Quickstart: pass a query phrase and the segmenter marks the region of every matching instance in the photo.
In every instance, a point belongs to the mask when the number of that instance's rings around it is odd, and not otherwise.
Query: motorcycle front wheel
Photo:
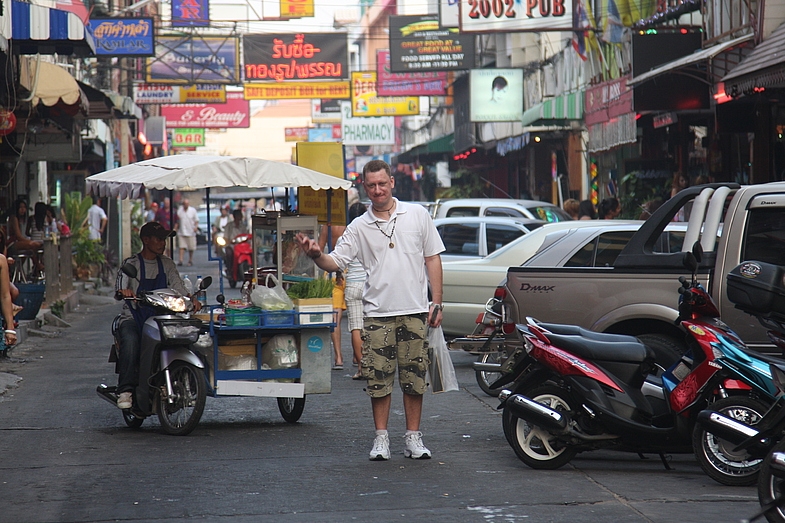
[[[479,386],[483,391],[485,393],[493,397],[498,397],[501,388],[494,389],[489,386],[503,375],[498,372],[479,371],[476,371],[476,379]],[[489,352],[481,355],[478,359],[479,362],[484,363],[501,363],[506,357],[506,352]]]
[[[169,366],[173,395],[169,397],[159,392],[156,397],[158,418],[165,433],[180,436],[187,435],[195,429],[199,422],[204,410],[206,398],[206,385],[203,371],[191,364],[178,361]]]
[[[756,483],[762,459],[751,457],[746,450],[734,451],[735,445],[708,432],[697,424],[693,430],[693,446],[696,457],[701,467],[708,476],[719,483],[731,486],[741,486],[752,485]],[[716,401],[709,405],[710,409],[749,425],[754,425],[758,423],[767,410],[766,404],[745,396],[733,396]]]
[[[772,503],[778,501],[777,505],[773,507],[764,514],[769,523],[785,523],[785,479],[774,475],[770,463],[770,459],[773,452],[785,452],[785,439],[777,444],[763,461],[760,469],[758,481],[758,496],[761,507]]]
[[[577,450],[558,441],[556,437],[546,430],[514,416],[509,414],[509,439],[512,447],[519,459],[531,468],[550,470],[562,467],[574,458],[577,454]],[[568,412],[572,411],[571,400],[565,391],[557,386],[547,385],[533,389],[528,397],[535,401],[557,411]],[[508,415],[508,410],[506,406],[504,416]]]
[[[301,398],[291,398],[279,397],[277,400],[279,410],[284,420],[290,423],[296,423],[300,418],[303,412],[305,403],[305,397]]]

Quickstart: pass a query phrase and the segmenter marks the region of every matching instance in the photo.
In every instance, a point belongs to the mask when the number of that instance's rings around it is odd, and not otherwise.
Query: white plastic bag
[[[271,311],[275,311],[290,310],[294,309],[294,304],[282,287],[275,276],[268,274],[263,285],[257,285],[251,294],[251,300],[254,305],[264,310]],[[272,279],[274,286],[268,288],[268,281]]]
[[[293,335],[276,335],[269,340],[263,348],[263,363],[265,363],[272,369],[280,369],[293,368],[298,366],[299,360],[296,341]]]
[[[442,327],[440,326],[436,328],[429,328],[428,335],[430,358],[430,363],[429,372],[432,391],[434,393],[453,391],[458,391],[459,387],[451,357],[444,338]]]

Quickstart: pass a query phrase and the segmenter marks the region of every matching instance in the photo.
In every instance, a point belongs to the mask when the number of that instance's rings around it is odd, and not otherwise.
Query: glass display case
[[[253,260],[258,275],[259,269],[276,268],[275,274],[280,282],[293,282],[313,279],[316,275],[316,267],[312,260],[302,252],[295,236],[300,232],[316,240],[318,232],[317,216],[296,216],[284,215],[278,212],[268,212],[264,214],[252,216]]]

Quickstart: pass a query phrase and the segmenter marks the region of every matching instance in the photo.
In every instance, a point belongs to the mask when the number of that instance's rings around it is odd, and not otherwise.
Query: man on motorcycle
[[[233,252],[232,241],[237,235],[248,233],[249,231],[248,225],[244,218],[242,209],[238,208],[233,210],[232,214],[233,220],[228,222],[225,228],[224,234],[227,244],[224,250],[224,263],[227,274],[232,270],[233,264]]]
[[[122,264],[129,263],[137,268],[138,279],[132,279],[119,270],[116,282],[116,294],[126,298],[133,298],[141,291],[147,291],[164,288],[171,288],[185,295],[188,294],[173,260],[163,255],[167,239],[177,233],[166,229],[158,222],[153,221],[145,224],[139,232],[143,247],[141,252],[125,260]],[[141,306],[137,303],[126,301],[124,308],[124,317],[118,328],[119,349],[118,360],[118,408],[127,409],[132,407],[132,392],[138,384],[140,353],[141,331],[145,321],[154,314],[153,309]],[[192,297],[196,310],[200,310],[200,302]]]

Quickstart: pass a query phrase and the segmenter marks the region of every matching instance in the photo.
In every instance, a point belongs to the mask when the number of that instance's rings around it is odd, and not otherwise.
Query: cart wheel
[[[287,398],[279,397],[277,400],[280,412],[284,420],[290,423],[294,423],[298,421],[303,413],[305,401],[305,397],[301,398]]]

